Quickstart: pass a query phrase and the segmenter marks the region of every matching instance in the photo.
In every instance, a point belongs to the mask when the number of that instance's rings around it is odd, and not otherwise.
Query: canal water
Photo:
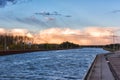
[[[51,51],[35,52],[22,54],[18,54],[5,56],[0,56],[0,80],[82,80],[88,69],[90,65],[94,59],[97,54],[105,53],[108,52],[100,48],[83,48],[81,49],[77,49],[63,50]]]

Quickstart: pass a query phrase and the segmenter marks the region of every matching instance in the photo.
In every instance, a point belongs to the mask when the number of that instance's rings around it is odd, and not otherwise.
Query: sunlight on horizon
[[[59,44],[63,42],[67,41],[82,45],[102,45],[109,44],[113,43],[112,38],[113,40],[113,33],[110,32],[116,30],[115,28],[103,28],[93,27],[89,27],[87,28],[86,28],[82,30],[66,28],[51,28],[39,31],[39,33],[31,33],[29,30],[25,29],[15,29],[7,30],[3,28],[0,28],[0,34],[2,35],[6,35],[21,36],[25,36],[31,38],[32,41],[27,41],[30,42],[37,44],[48,43],[55,44]],[[114,36],[117,36],[116,40],[116,43],[119,43],[119,39],[118,41],[117,38],[119,38],[118,34],[114,34]]]

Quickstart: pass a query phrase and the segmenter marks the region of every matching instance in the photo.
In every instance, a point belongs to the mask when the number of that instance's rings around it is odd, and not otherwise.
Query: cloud
[[[73,16],[69,15],[64,15],[60,13],[56,12],[58,11],[51,12],[43,11],[41,12],[37,12],[33,14],[37,15],[48,16],[59,16],[68,17],[68,18]]]
[[[43,18],[47,21],[52,21],[56,19],[52,17],[51,17],[45,17]]]
[[[78,30],[66,28],[52,28],[41,31],[40,31],[39,35],[36,36],[39,36],[39,40],[35,39],[36,41],[36,43],[47,43],[45,42],[50,43],[61,43],[65,41],[68,41],[76,43],[82,45],[94,45],[92,44],[96,45],[107,44],[112,43],[112,39],[110,30],[114,30],[110,28],[102,28],[94,27],[91,27],[87,28],[83,30]]]
[[[55,16],[61,16],[61,14],[55,11],[54,12],[50,12],[42,11],[43,12],[38,12],[34,13],[37,15],[48,16],[54,15]]]
[[[3,7],[7,5],[7,3],[11,3],[14,4],[18,1],[16,0],[0,0],[0,7]]]
[[[32,0],[0,0],[0,8],[1,8],[5,7],[8,3],[15,4],[19,2],[23,2],[30,1]]]
[[[33,16],[32,17],[22,18],[16,18],[16,21],[30,25],[42,26],[46,27],[44,26],[48,26],[46,23],[40,20]]]
[[[84,33],[89,35],[90,36],[98,37],[97,36],[99,37],[100,36],[107,36],[111,34],[112,33],[110,32],[115,30],[115,28],[106,28],[94,27],[89,27],[84,29]]]
[[[110,12],[112,13],[120,13],[120,10],[114,10],[112,11]]]
[[[12,34],[14,36],[26,36],[28,32],[28,30],[26,29],[13,29],[9,31],[11,35]]]
[[[2,35],[6,33],[6,30],[4,28],[0,28],[0,35]]]
[[[115,31],[117,29],[113,28],[109,28],[95,27],[87,27],[89,28],[80,29],[82,30],[77,29],[63,28],[50,28],[43,30],[40,31],[40,32],[33,34],[28,30],[26,29],[15,29],[7,30],[3,28],[0,28],[0,34],[1,34],[5,33],[10,34],[14,36],[27,36],[31,38],[33,38],[33,42],[38,44],[45,43],[55,43],[59,44],[63,42],[68,41],[78,44],[83,45],[98,45],[109,44],[113,42],[113,37],[111,31]],[[120,43],[119,39],[117,38],[120,38],[120,37],[116,37],[116,39],[115,37],[116,43]]]

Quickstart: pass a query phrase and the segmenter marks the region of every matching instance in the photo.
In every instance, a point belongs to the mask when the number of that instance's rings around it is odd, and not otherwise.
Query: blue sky
[[[22,28],[27,29],[31,31],[37,31],[53,27],[68,28],[79,29],[87,27],[109,27],[119,27],[120,25],[120,0],[10,0],[12,1],[4,0],[0,0],[0,28],[4,28],[8,29],[15,28]],[[44,13],[42,12],[46,13],[46,12],[51,14],[55,12],[62,15],[37,15],[34,13]],[[69,15],[72,17],[67,17],[65,16]],[[13,1],[17,1],[15,3],[11,2]]]

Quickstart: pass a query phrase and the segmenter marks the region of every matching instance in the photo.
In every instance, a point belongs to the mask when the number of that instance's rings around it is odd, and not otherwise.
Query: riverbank
[[[99,56],[98,54],[94,61],[92,65],[91,66],[91,67],[88,72],[85,78],[83,79],[86,80],[114,80],[114,76],[113,76],[111,71],[110,70],[109,66],[106,61],[104,55],[105,54],[100,54]],[[108,78],[108,76],[109,76],[109,77]]]
[[[119,64],[120,58],[119,59],[120,55],[120,51],[117,51],[113,53],[103,54],[97,55],[97,56],[94,61],[90,68],[89,69],[89,70],[84,79],[85,80],[120,80],[120,73],[119,75],[120,71],[120,62]]]
[[[0,51],[0,56],[8,55],[19,54],[30,52],[40,51],[44,51],[42,50],[10,50],[8,51]]]
[[[51,51],[58,50],[62,50],[75,49],[79,49],[77,48],[68,48],[64,49],[43,49],[31,50],[12,50],[0,51],[0,56],[11,55],[17,54],[21,54],[28,53],[29,51],[29,53],[33,52],[42,51]]]

